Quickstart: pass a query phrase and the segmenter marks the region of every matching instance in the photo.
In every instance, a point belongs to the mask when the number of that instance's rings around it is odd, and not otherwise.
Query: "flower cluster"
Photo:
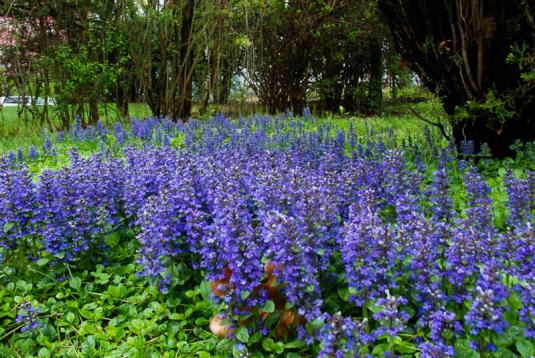
[[[34,331],[45,326],[40,320],[38,316],[42,311],[40,307],[36,307],[30,302],[23,302],[19,307],[19,313],[16,318],[16,323],[23,323],[23,326],[21,328],[21,332]]]
[[[369,139],[358,137],[352,127],[344,132],[307,114],[306,120],[315,125],[314,131],[288,114],[277,117],[256,116],[232,122],[220,115],[207,122],[174,123],[163,118],[132,122],[131,127],[83,128],[79,122],[69,131],[72,138],[106,140],[113,136],[124,155],[116,156],[106,151],[85,158],[73,149],[70,166],[54,171],[45,171],[34,181],[27,168],[9,157],[0,160],[0,256],[11,250],[24,250],[34,258],[44,253],[69,262],[91,254],[96,261],[105,246],[105,235],[119,229],[134,228],[137,233],[140,276],[159,280],[162,289],[170,289],[177,262],[203,271],[216,297],[229,308],[228,316],[247,315],[276,295],[275,309],[281,313],[287,303],[299,319],[291,322],[303,332],[303,326],[323,316],[324,328],[316,331],[325,357],[355,351],[373,339],[382,340],[423,328],[431,340],[418,343],[423,356],[453,356],[452,333],[478,339],[489,332],[500,334],[506,327],[506,299],[514,292],[522,301],[518,312],[525,335],[533,338],[535,257],[533,171],[519,177],[508,174],[505,181],[509,217],[502,229],[496,226],[490,187],[476,168],[464,160],[460,169],[451,148],[427,150],[410,136],[402,143],[392,132],[368,129]],[[350,308],[338,315],[333,313],[332,291]],[[453,174],[464,180],[464,188],[457,185],[453,194]],[[427,155],[440,164],[436,168],[424,160]],[[268,276],[265,268],[266,261],[274,267]],[[373,307],[375,314],[366,314]]]
[[[396,297],[391,295],[388,289],[385,292],[385,297],[380,298],[377,300],[377,304],[381,309],[373,315],[373,318],[381,323],[381,324],[374,333],[376,337],[387,335],[391,337],[396,337],[401,332],[406,330],[406,324],[409,318],[410,318],[408,313],[399,309],[403,305],[407,305],[408,300],[402,297]]]
[[[483,330],[490,330],[500,334],[507,325],[503,318],[503,308],[500,303],[507,298],[508,294],[499,270],[496,260],[492,260],[484,265],[479,275],[474,292],[474,297],[471,308],[466,315],[466,321],[470,327],[470,333],[476,336]]]
[[[431,314],[429,322],[430,332],[430,341],[424,341],[418,346],[421,350],[421,356],[426,357],[450,357],[454,356],[454,347],[446,343],[447,339],[446,338],[448,334],[452,334],[460,335],[462,332],[462,328],[459,322],[457,321],[454,313],[449,311],[439,309]]]
[[[324,313],[321,318],[324,323],[318,334],[318,338],[322,349],[317,356],[321,358],[334,357],[343,357],[352,352],[359,352],[361,348],[367,346],[374,341],[373,336],[367,333],[365,328],[368,322],[366,318],[361,321],[357,321],[349,317],[343,317],[339,311],[333,315]]]

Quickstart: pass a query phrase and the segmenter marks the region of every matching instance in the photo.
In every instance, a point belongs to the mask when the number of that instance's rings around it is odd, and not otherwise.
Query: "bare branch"
[[[448,134],[443,124],[439,122],[435,122],[430,120],[426,118],[413,107],[409,105],[408,108],[415,117],[424,122],[435,127],[439,128],[440,131],[442,135],[446,140],[450,141],[451,138]]]

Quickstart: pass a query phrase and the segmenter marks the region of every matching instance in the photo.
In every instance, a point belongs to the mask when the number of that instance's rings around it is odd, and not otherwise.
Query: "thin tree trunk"
[[[120,112],[123,117],[128,117],[129,113],[128,108],[129,102],[129,98],[128,87],[126,81],[124,79],[117,84],[116,93],[116,105]]]
[[[370,68],[369,97],[369,108],[372,113],[376,113],[380,111],[382,107],[383,96],[382,92],[383,82],[383,60],[381,44],[379,41],[372,51],[370,58]]]
[[[181,39],[180,48],[180,54],[183,66],[180,78],[181,101],[182,105],[178,114],[181,119],[186,120],[191,116],[192,98],[192,76],[190,75],[193,65],[193,47],[191,43],[195,0],[186,0],[186,1],[182,14]]]
[[[97,98],[93,97],[92,96],[89,100],[89,122],[91,125],[95,125],[99,119],[98,102]]]
[[[221,82],[218,89],[217,94],[217,100],[216,100],[219,105],[223,105],[227,103],[230,93],[232,84],[233,66],[229,59],[222,59],[222,65],[220,66],[221,70]]]

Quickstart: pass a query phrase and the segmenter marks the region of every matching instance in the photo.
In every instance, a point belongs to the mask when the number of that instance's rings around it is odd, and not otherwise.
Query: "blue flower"
[[[373,332],[376,338],[386,335],[393,337],[397,336],[400,333],[407,330],[408,328],[406,324],[409,318],[408,313],[399,309],[403,305],[407,305],[408,301],[402,297],[397,297],[390,295],[388,288],[385,292],[385,297],[382,297],[377,300],[377,306],[379,306],[380,310],[373,314],[373,318],[380,323],[379,327]]]
[[[25,323],[21,328],[21,332],[35,331],[46,326],[40,320],[38,316],[42,311],[40,307],[36,307],[30,302],[23,302],[19,307],[19,312],[16,318],[16,323]]]

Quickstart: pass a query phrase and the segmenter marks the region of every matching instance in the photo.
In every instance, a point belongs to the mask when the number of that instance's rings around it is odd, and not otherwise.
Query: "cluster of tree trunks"
[[[254,47],[255,66],[251,68],[251,83],[263,104],[272,112],[282,111],[289,108],[299,113],[310,97],[318,97],[313,101],[319,106],[315,109],[338,112],[342,106],[346,111],[373,113],[381,110],[384,71],[383,54],[386,50],[385,43],[385,32],[377,19],[377,13],[369,6],[368,1],[331,1],[321,2],[292,1],[280,4],[280,8],[275,8],[273,12],[263,13]]]

